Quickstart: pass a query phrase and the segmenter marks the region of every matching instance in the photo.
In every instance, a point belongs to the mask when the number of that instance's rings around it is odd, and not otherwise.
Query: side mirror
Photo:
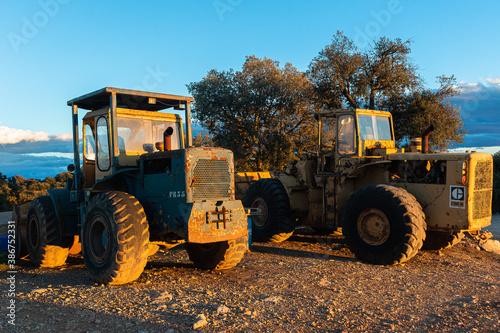
[[[75,167],[74,164],[69,164],[67,168],[67,169],[69,172],[73,172],[75,171]]]

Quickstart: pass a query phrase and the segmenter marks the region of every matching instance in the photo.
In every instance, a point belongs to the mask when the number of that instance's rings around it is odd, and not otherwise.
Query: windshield
[[[118,117],[117,120],[118,144],[120,153],[132,152],[139,153],[152,152],[155,148],[155,144],[158,142],[163,142],[163,134],[168,127],[172,127],[173,131],[171,138],[171,149],[180,149],[180,130],[179,123],[159,120],[139,119],[123,117]]]
[[[358,115],[360,135],[360,140],[392,140],[392,134],[390,122],[390,118],[385,116],[367,115]]]

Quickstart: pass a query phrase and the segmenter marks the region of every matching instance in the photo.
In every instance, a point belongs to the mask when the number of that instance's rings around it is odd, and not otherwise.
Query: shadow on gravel
[[[193,265],[195,264],[189,263],[177,263],[173,262],[153,261],[148,261],[147,266],[146,264],[145,270],[148,270],[158,268],[179,268],[194,269],[197,267]]]
[[[289,257],[308,258],[323,260],[337,260],[345,262],[354,262],[359,261],[355,258],[353,258],[315,252],[301,250],[281,248],[271,247],[273,246],[257,245],[252,245],[251,250],[253,252],[266,253]]]
[[[333,245],[335,244],[342,245],[346,244],[345,239],[342,237],[323,237],[319,235],[310,235],[294,234],[286,241],[297,242],[307,243],[314,244],[318,243],[323,244],[328,244]]]

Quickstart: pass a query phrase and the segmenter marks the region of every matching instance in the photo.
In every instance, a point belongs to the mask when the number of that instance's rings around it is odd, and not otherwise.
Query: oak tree
[[[304,152],[314,148],[315,121],[313,117],[313,89],[305,74],[299,71],[288,62],[281,68],[278,62],[267,58],[261,59],[248,55],[241,71],[230,70],[226,71],[211,70],[201,81],[189,83],[188,90],[195,99],[193,115],[208,131],[215,146],[231,149],[234,153],[237,170],[242,171],[279,170],[293,157],[293,151]]]
[[[411,49],[411,41],[398,39],[393,40],[383,37],[376,41],[366,50],[360,51],[351,39],[345,36],[342,31],[333,36],[332,43],[319,52],[318,56],[314,58],[309,66],[308,75],[314,86],[320,101],[326,106],[346,106],[354,108],[367,107],[374,110],[377,106],[377,102],[385,98],[402,94],[406,91],[418,88],[421,84],[421,79],[416,72],[417,68],[410,57]]]

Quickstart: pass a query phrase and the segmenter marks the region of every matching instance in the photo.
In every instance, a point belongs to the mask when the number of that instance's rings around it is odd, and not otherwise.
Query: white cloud
[[[500,78],[495,78],[493,79],[487,78],[484,80],[491,84],[500,84]]]
[[[58,134],[54,135],[55,139],[62,141],[72,141],[73,137],[73,135],[68,133],[64,133],[62,134]]]
[[[27,130],[15,129],[4,126],[0,126],[0,144],[12,144],[24,141],[34,142],[35,141],[49,141],[49,135],[44,132],[34,132]]]
[[[34,132],[29,130],[24,130],[20,129],[10,128],[6,126],[0,126],[0,144],[14,144],[22,142],[46,142],[52,139],[60,141],[69,141],[73,138],[71,134],[60,134],[52,135],[42,131],[38,132]]]

